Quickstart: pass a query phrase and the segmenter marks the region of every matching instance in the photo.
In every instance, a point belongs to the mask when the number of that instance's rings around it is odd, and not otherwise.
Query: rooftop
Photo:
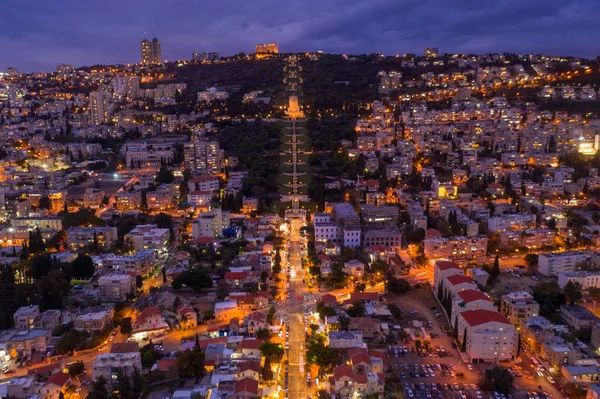
[[[474,310],[468,310],[459,314],[470,326],[476,326],[492,322],[496,322],[505,324],[509,325],[511,324],[509,320],[497,311],[494,311],[482,309],[478,309]]]

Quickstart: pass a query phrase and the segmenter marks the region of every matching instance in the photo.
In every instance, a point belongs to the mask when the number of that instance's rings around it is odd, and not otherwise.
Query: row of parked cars
[[[408,397],[413,398],[424,392],[427,399],[435,398],[440,399],[444,398],[442,392],[447,391],[454,391],[459,393],[461,399],[475,398],[480,399],[484,398],[476,384],[461,384],[457,383],[451,384],[446,384],[436,383],[438,384],[428,383],[412,384],[404,383],[404,389]]]

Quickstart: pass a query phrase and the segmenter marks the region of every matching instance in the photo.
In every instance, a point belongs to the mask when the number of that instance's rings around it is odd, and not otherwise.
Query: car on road
[[[467,364],[467,368],[469,371],[473,371],[473,366],[471,364]]]

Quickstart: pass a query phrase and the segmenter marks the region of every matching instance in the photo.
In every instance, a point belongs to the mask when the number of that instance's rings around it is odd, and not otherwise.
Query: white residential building
[[[217,237],[222,236],[224,230],[230,227],[230,211],[222,211],[219,207],[210,211],[200,213],[196,220],[195,219],[192,225],[192,234],[195,239],[202,237]]]
[[[165,249],[167,248],[170,235],[168,228],[158,228],[157,225],[147,224],[149,225],[139,225],[124,236],[124,239],[127,244],[131,245],[133,249],[137,250],[146,249]]]
[[[521,291],[517,292],[513,292],[502,296],[501,309],[501,313],[511,321],[514,325],[518,326],[522,321],[527,319],[530,317],[538,315],[540,306],[533,298],[531,294],[525,291]]]
[[[564,288],[567,283],[571,281],[581,284],[583,290],[588,290],[591,288],[600,288],[600,271],[575,271],[573,272],[564,272],[558,273],[558,283],[561,288]]]
[[[563,272],[571,272],[576,271],[576,266],[581,263],[586,263],[590,257],[588,253],[577,251],[571,251],[569,252],[540,254],[538,258],[538,272],[546,276],[555,276]]]
[[[483,309],[465,311],[459,314],[458,319],[458,341],[462,343],[466,338],[466,354],[474,361],[496,362],[513,360],[517,352],[518,338],[518,333],[514,325],[499,312]]]

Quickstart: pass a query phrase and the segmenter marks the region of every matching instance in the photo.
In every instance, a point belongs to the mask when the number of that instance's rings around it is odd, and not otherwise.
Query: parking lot
[[[386,347],[394,375],[405,387],[406,397],[426,399],[496,399],[493,394],[489,394],[479,389],[478,385],[485,369],[491,366],[487,364],[468,365],[462,362],[457,348],[453,347],[454,340],[447,333],[449,327],[446,319],[439,306],[435,301],[431,292],[424,289],[414,290],[404,296],[400,302],[404,314],[401,327],[413,328],[414,321],[422,322],[426,331],[427,336],[421,335],[407,338],[403,341],[399,339]],[[515,389],[508,399],[545,399],[544,395],[536,392],[537,398],[529,396],[527,390]],[[515,385],[534,390],[538,389],[533,384],[535,379],[515,378]],[[429,341],[429,351],[419,351],[415,348],[415,343],[418,339],[424,348],[425,341]]]

